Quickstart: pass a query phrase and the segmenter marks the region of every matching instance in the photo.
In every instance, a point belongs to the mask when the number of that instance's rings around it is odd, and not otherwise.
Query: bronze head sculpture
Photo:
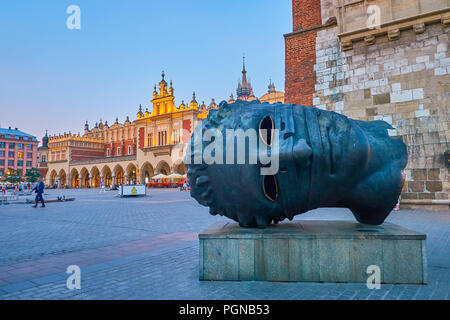
[[[393,128],[385,121],[372,121],[368,122],[350,119],[341,114],[309,107],[286,104],[262,104],[258,101],[246,102],[239,100],[234,104],[221,103],[218,110],[211,110],[208,116],[196,129],[191,139],[185,161],[188,168],[188,179],[191,186],[191,195],[201,204],[210,207],[210,213],[223,215],[236,221],[243,227],[257,227],[262,228],[286,219],[292,220],[294,216],[321,207],[338,207],[349,208],[360,223],[380,225],[396,205],[403,184],[402,171],[407,163],[407,149],[401,139],[392,139],[386,130]]]

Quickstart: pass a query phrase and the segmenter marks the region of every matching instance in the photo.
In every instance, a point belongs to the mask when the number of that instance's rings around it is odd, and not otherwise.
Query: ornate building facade
[[[450,58],[448,52],[448,44],[450,28],[450,9],[448,0],[358,0],[354,1],[334,0],[293,0],[293,31],[285,35],[285,72],[286,102],[331,110],[359,120],[384,120],[394,127],[390,135],[401,138],[408,145],[409,161],[406,170],[406,181],[402,195],[402,206],[450,209],[450,172],[445,155],[450,149],[450,109],[449,105],[450,79]]]
[[[3,180],[9,170],[16,170],[20,172],[22,177],[25,175],[26,171],[37,167],[38,140],[33,136],[22,131],[18,130],[18,128],[12,129],[10,126],[8,129],[4,128],[0,128],[0,180]]]
[[[117,120],[111,125],[101,120],[91,128],[86,122],[83,135],[70,133],[54,136],[45,136],[39,151],[39,168],[45,179],[45,183],[51,186],[79,188],[94,187],[99,187],[102,181],[108,186],[117,184],[138,183],[147,183],[152,176],[159,173],[168,174],[174,173],[185,174],[186,170],[183,160],[186,147],[195,126],[207,116],[209,109],[218,107],[213,100],[208,107],[203,103],[199,104],[196,100],[195,91],[191,102],[185,105],[184,101],[176,108],[174,91],[171,81],[169,87],[164,72],[158,86],[154,88],[152,103],[152,112],[139,106],[134,122],[127,117],[122,124]]]

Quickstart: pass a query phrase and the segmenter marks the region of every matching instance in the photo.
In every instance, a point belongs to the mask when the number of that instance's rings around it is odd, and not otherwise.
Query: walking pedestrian
[[[43,182],[41,180],[41,176],[40,178],[39,176],[37,185],[33,189],[37,195],[36,195],[34,208],[36,208],[39,201],[42,203],[41,207],[45,207],[45,203],[42,195],[44,191],[45,186]]]

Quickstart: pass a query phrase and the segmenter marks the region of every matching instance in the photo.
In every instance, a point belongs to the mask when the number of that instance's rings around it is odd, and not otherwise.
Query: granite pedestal
[[[427,272],[425,246],[426,235],[418,233],[390,223],[385,223],[380,226],[371,226],[348,221],[309,221],[305,220],[277,224],[264,229],[252,229],[242,228],[233,222],[218,223],[199,235],[200,245],[200,280],[263,281],[322,282],[366,283],[369,276],[366,272],[368,266],[375,265],[380,267],[382,283],[399,284],[425,284],[427,280]]]

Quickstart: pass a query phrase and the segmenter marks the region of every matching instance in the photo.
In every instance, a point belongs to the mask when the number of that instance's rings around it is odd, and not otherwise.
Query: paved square
[[[449,299],[450,285],[450,212],[416,211],[404,210],[392,213],[387,221],[427,234],[428,285],[382,285],[381,290],[370,290],[363,284],[283,283],[251,282],[199,282],[198,277],[198,233],[223,218],[210,216],[207,208],[199,206],[187,193],[174,190],[150,190],[148,198],[116,198],[117,192],[111,190],[102,195],[96,190],[48,190],[46,198],[56,198],[57,194],[76,198],[75,202],[49,203],[45,209],[23,204],[0,205],[0,299]],[[296,219],[312,219],[354,220],[352,214],[347,209],[320,209],[296,217]],[[81,269],[81,290],[70,290],[65,286],[68,276],[65,272],[69,265],[78,265]]]

